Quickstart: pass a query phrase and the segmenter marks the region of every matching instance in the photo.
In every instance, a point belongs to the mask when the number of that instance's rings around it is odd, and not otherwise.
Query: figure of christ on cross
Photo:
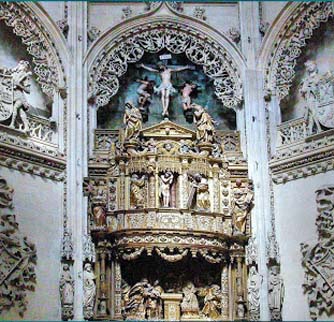
[[[140,67],[144,69],[152,72],[159,73],[161,78],[161,83],[159,87],[155,87],[155,92],[161,94],[161,99],[163,111],[162,114],[164,117],[168,117],[169,113],[168,106],[169,108],[170,96],[171,94],[177,92],[177,91],[173,86],[171,82],[171,77],[173,72],[178,72],[183,71],[189,69],[193,69],[192,66],[182,66],[175,68],[170,68],[169,66],[162,64],[157,65],[157,69],[151,67],[140,63]]]

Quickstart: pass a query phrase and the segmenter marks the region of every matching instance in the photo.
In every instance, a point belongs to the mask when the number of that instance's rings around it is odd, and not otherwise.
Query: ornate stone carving
[[[26,237],[22,236],[19,230],[18,225],[15,219],[15,215],[5,213],[5,210],[9,212],[12,207],[13,191],[7,184],[6,180],[0,176],[0,208],[1,212],[0,223],[0,251],[1,255],[0,276],[0,313],[11,308],[15,308],[22,317],[27,307],[27,291],[33,291],[36,283],[35,267],[37,258],[35,245],[29,241]]]
[[[170,207],[171,205],[171,188],[174,178],[173,174],[171,171],[167,171],[167,172],[161,174],[160,177],[160,196],[162,200],[162,206],[165,207]]]
[[[214,125],[214,122],[212,118],[206,110],[201,106],[197,104],[193,103],[190,107],[194,110],[194,114],[196,126],[196,135],[198,143],[202,143],[207,144],[207,143],[212,144],[214,141],[215,132],[216,132]]]
[[[101,33],[101,32],[97,27],[93,26],[87,31],[88,40],[91,42],[95,41],[99,36]]]
[[[83,278],[84,297],[83,308],[84,318],[86,319],[90,319],[93,317],[94,313],[94,306],[96,298],[96,287],[95,283],[96,277],[93,271],[92,266],[90,263],[86,263],[84,267]]]
[[[56,50],[52,44],[45,36],[44,29],[37,17],[32,14],[24,3],[2,2],[0,5],[0,16],[7,26],[11,27],[14,33],[22,39],[22,41],[26,46],[29,53],[33,58],[34,68],[34,72],[37,76],[37,81],[40,83],[42,91],[52,99],[58,87],[59,75],[57,64],[59,54],[56,51]]]
[[[62,310],[62,319],[64,320],[68,320],[73,318],[73,314],[74,292],[74,281],[71,273],[71,269],[69,265],[67,264],[63,264],[62,268],[62,272],[60,280],[59,291],[60,289],[60,295]]]
[[[258,251],[255,237],[250,237],[248,241],[248,245],[246,247],[246,264],[249,265],[257,264],[258,260]]]
[[[94,263],[96,259],[95,249],[95,245],[92,240],[90,235],[84,235],[83,242],[83,256],[84,260],[90,262]]]
[[[128,64],[137,62],[142,58],[145,52],[157,52],[165,48],[175,54],[185,53],[188,59],[195,64],[203,66],[203,69],[206,75],[214,80],[215,92],[217,96],[227,108],[236,108],[240,103],[242,99],[242,93],[241,82],[237,70],[228,54],[222,49],[216,49],[205,40],[198,38],[198,33],[196,33],[188,27],[180,24],[171,25],[162,23],[157,23],[131,30],[131,34],[124,34],[126,39],[120,44],[111,44],[111,49],[96,60],[90,73],[90,96],[96,98],[96,103],[97,107],[103,106],[108,103],[112,96],[116,94],[119,88],[119,82],[118,78],[126,73]]]
[[[260,288],[262,281],[262,280],[257,270],[256,266],[251,266],[249,270],[248,282],[247,289],[248,295],[248,299],[249,319],[252,321],[256,321],[260,320]]]
[[[304,118],[308,126],[308,134],[314,133],[314,129],[316,133],[323,131],[321,126],[327,128],[334,128],[333,113],[334,115],[334,88],[333,84],[334,76],[332,72],[328,72],[323,75],[319,75],[317,65],[315,61],[307,61],[305,65],[307,73],[306,77],[302,80],[300,91],[305,100],[306,105]]]
[[[196,295],[196,291],[197,291],[193,283],[191,282],[187,282],[187,284],[182,289],[182,291],[184,295],[183,299],[180,305],[182,314],[182,319],[186,319],[199,318],[199,305],[198,300]]]
[[[279,99],[282,99],[288,95],[295,73],[296,60],[301,55],[303,46],[306,46],[306,41],[312,37],[314,30],[318,28],[322,22],[326,22],[333,13],[333,9],[331,3],[327,2],[318,2],[316,3],[306,3],[300,4],[290,16],[289,21],[284,24],[284,26],[276,38],[277,40],[272,47],[267,66],[266,73],[266,88],[269,90],[274,90]]]
[[[72,234],[66,226],[64,229],[64,231],[62,241],[61,257],[66,260],[72,260],[73,258],[73,249]]]
[[[237,44],[239,43],[241,38],[240,31],[233,27],[228,30],[227,35],[231,40]]]
[[[193,12],[193,16],[198,19],[203,20],[205,21],[207,18],[205,14],[205,8],[201,7],[195,7]]]
[[[210,287],[203,289],[201,289],[199,295],[204,297],[203,301],[204,303],[203,309],[201,311],[201,315],[211,320],[216,320],[221,318],[221,303],[222,297],[220,287],[217,285],[211,285]]]
[[[128,7],[124,7],[122,10],[123,13],[122,18],[123,19],[127,19],[131,17],[133,13],[133,12],[130,6],[126,6]]]
[[[266,34],[268,30],[270,25],[269,22],[261,22],[260,25],[259,30],[262,36],[266,36],[264,35]]]
[[[281,311],[283,303],[284,297],[284,286],[282,278],[281,279],[279,271],[279,267],[278,265],[274,265],[269,268],[269,284],[268,289],[269,303],[269,307],[271,315],[271,320],[279,321],[282,320]]]
[[[333,253],[334,237],[334,186],[328,185],[319,188],[316,192],[316,198],[318,214],[316,221],[318,236],[318,240],[315,245],[301,244],[302,261],[305,271],[305,280],[303,285],[305,292],[308,296],[309,309],[312,320],[317,320],[318,316],[325,313],[329,316],[332,314],[334,305],[332,300],[334,296],[334,257]]]
[[[69,30],[68,18],[67,20],[67,18],[63,18],[63,19],[56,21],[56,23],[58,27],[63,34],[65,38],[67,38]]]
[[[128,102],[127,104],[126,102],[126,108],[123,120],[123,122],[125,126],[124,137],[124,141],[133,141],[137,139],[142,128],[142,116],[140,111],[139,108],[135,107],[132,103]]]
[[[251,187],[245,186],[243,188],[241,180],[238,179],[236,182],[236,186],[233,189],[233,195],[232,204],[233,214],[234,230],[234,234],[245,233],[246,229],[246,225],[247,217],[250,211],[252,204],[253,196],[253,192]]]

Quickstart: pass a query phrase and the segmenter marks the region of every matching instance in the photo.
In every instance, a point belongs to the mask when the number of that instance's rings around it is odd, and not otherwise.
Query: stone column
[[[87,176],[88,162],[87,148],[88,144],[87,137],[87,93],[86,89],[87,79],[87,74],[83,62],[84,56],[87,49],[87,3],[83,2],[68,2],[68,20],[69,26],[68,43],[73,59],[70,63],[70,70],[68,86],[68,113],[67,118],[68,122],[67,126],[68,130],[67,137],[68,141],[67,174],[67,212],[70,217],[70,224],[73,234],[74,258],[74,281],[75,285],[74,308],[74,320],[83,320],[83,237],[87,231],[87,200],[83,195],[83,178]]]
[[[113,304],[111,318],[115,320],[123,320],[123,319],[121,312],[122,298],[121,281],[122,283],[121,267],[120,263],[117,258],[116,260],[115,257],[112,262],[112,298],[112,302]]]
[[[264,277],[260,292],[261,306],[261,320],[270,320],[268,305],[267,272],[266,261],[266,243],[268,227],[270,224],[270,187],[269,183],[270,179],[268,168],[267,141],[266,115],[263,88],[263,79],[264,71],[259,70],[257,59],[258,52],[261,45],[261,36],[259,30],[260,22],[258,2],[240,2],[241,42],[242,49],[247,61],[247,66],[244,75],[244,107],[247,138],[247,155],[249,174],[254,184],[254,206],[252,210],[252,233],[257,239],[259,251],[258,262],[259,273]]]

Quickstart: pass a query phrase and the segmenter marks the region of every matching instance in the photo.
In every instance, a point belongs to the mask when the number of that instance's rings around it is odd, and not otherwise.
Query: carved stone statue
[[[193,203],[193,200],[196,199],[196,207],[199,209],[208,210],[210,207],[210,201],[209,188],[208,181],[202,174],[198,173],[190,177],[192,178],[190,193],[188,201],[188,207],[190,208]]]
[[[167,172],[161,174],[160,177],[160,196],[162,200],[162,203],[163,207],[170,207],[171,205],[171,188],[174,178],[173,173],[170,171],[165,171]]]
[[[195,318],[199,316],[199,305],[198,300],[196,294],[197,290],[192,282],[187,282],[186,286],[182,288],[182,292],[184,296],[181,305],[182,318]]]
[[[307,75],[301,84],[300,92],[305,99],[307,103],[306,110],[304,116],[308,124],[308,129],[309,133],[312,133],[314,125],[316,126],[316,131],[319,132],[321,131],[321,127],[319,121],[317,111],[317,103],[316,105],[317,100],[318,92],[317,94],[319,84],[321,78],[318,72],[318,69],[315,61],[309,60],[305,64]]]
[[[139,95],[138,99],[139,109],[143,111],[145,107],[146,104],[150,102],[152,94],[153,94],[155,83],[156,82],[152,80],[148,80],[147,77],[143,79],[137,79],[136,81],[140,84],[137,90],[138,95]]]
[[[158,320],[162,318],[162,303],[161,296],[163,289],[159,285],[159,281],[155,281],[153,287],[145,277],[139,282],[133,286],[123,295],[126,300],[124,302],[125,306],[124,310],[125,314],[127,320],[131,320],[135,319],[144,320],[146,319],[151,320]]]
[[[93,271],[92,267],[90,263],[86,263],[84,267],[83,277],[84,299],[83,307],[84,309],[84,317],[88,319],[92,318],[94,313],[94,307],[96,295],[96,288],[95,281],[96,277]]]
[[[255,321],[260,319],[260,293],[261,279],[259,275],[255,266],[251,266],[249,271],[248,282],[247,290],[248,292],[248,297],[249,309],[250,319]]]
[[[209,114],[201,105],[195,104],[194,103],[190,105],[194,110],[194,119],[197,129],[196,133],[197,141],[200,143],[211,143],[211,145],[214,141],[214,139],[215,131],[214,122],[212,118]]]
[[[129,141],[137,139],[139,135],[142,128],[142,116],[140,110],[131,103],[129,102],[127,103],[126,104],[126,108],[123,120],[125,127],[124,137],[124,141]]]
[[[220,311],[221,313],[221,300],[222,298],[220,288],[219,286],[215,284],[211,286],[202,290],[201,289],[200,295],[204,295],[204,306],[202,310],[202,314],[206,317],[212,320],[216,320],[220,318],[221,316]]]
[[[94,225],[97,227],[102,227],[106,225],[106,216],[105,207],[104,207],[100,205],[95,205],[93,208],[93,213]]]
[[[140,208],[144,206],[145,198],[144,199],[145,193],[145,175],[143,175],[133,174],[131,178],[130,189],[130,203],[131,207],[136,208]]]
[[[190,109],[191,109],[191,95],[197,87],[197,85],[190,82],[185,82],[187,83],[184,83],[183,87],[181,90],[182,98],[182,102],[183,110],[186,111]]]
[[[283,304],[284,294],[284,286],[282,278],[280,276],[279,271],[279,267],[277,266],[273,266],[270,268],[269,279],[269,308],[271,312],[272,318],[272,320],[281,320],[281,309]]]
[[[236,181],[236,186],[233,190],[233,195],[232,204],[233,212],[234,232],[237,234],[241,234],[245,233],[247,217],[248,213],[249,213],[253,197],[253,191],[248,187],[242,187],[242,182],[238,178]]]
[[[14,128],[19,124],[19,129],[25,132],[29,132],[29,123],[27,117],[26,111],[31,107],[26,98],[25,95],[30,93],[30,79],[31,73],[29,65],[29,62],[21,60],[15,68],[11,69],[4,69],[0,71],[2,72],[1,79],[2,77],[1,84],[2,98],[0,110],[0,122],[12,116],[9,127]],[[19,115],[19,121],[17,118]]]
[[[73,313],[74,291],[74,281],[71,274],[70,268],[68,264],[64,264],[63,267],[63,271],[60,280],[60,287],[59,285],[62,310],[62,318],[68,320],[66,319],[70,319],[73,317]]]
[[[155,92],[160,93],[161,95],[161,99],[163,111],[162,114],[164,117],[168,117],[169,113],[169,109],[170,95],[177,92],[175,88],[173,86],[171,82],[172,73],[175,72],[179,72],[184,70],[189,69],[189,66],[184,66],[176,68],[171,68],[163,64],[158,64],[157,69],[141,64],[140,67],[152,72],[159,73],[161,78],[161,83],[159,87],[155,88]]]

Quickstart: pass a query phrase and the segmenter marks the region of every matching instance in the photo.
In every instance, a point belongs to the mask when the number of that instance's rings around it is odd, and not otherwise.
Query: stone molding
[[[272,179],[277,185],[289,181],[307,177],[313,175],[326,172],[334,168],[334,130],[329,130],[316,135],[310,136],[298,143],[287,146],[281,149],[278,149],[276,154],[270,162],[270,168],[272,172]]]

